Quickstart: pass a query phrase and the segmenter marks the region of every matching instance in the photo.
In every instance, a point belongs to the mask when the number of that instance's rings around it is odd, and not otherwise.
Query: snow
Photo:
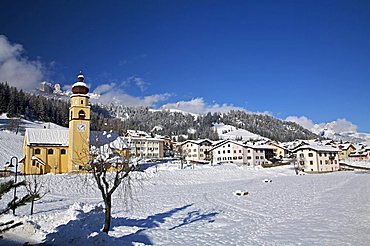
[[[244,129],[238,129],[235,127],[230,125],[226,125],[222,123],[214,123],[214,128],[216,129],[220,139],[225,139],[240,140],[244,141],[253,140],[266,140],[267,138],[261,136],[253,133]]]
[[[46,175],[42,176],[45,189],[50,191],[44,198],[36,203],[34,216],[28,215],[29,206],[17,209],[15,220],[22,220],[25,225],[5,234],[5,238],[0,244],[8,243],[10,239],[22,244],[26,241],[33,243],[40,243],[44,242],[65,245],[300,245],[366,245],[370,240],[370,192],[369,173],[341,172],[318,175],[310,175],[298,176],[290,166],[263,169],[238,166],[232,164],[211,166],[207,165],[196,166],[192,169],[179,170],[176,164],[164,164],[147,169],[144,173],[135,173],[136,185],[133,190],[133,198],[128,205],[121,201],[122,194],[115,194],[113,209],[112,227],[108,236],[100,232],[103,220],[102,202],[98,190],[94,188],[92,179],[87,175]],[[248,195],[240,196],[232,195],[235,191],[248,192]],[[263,179],[274,179],[272,183],[264,184]],[[10,214],[3,220],[15,218]],[[5,204],[6,197],[1,201],[1,205]]]
[[[78,86],[85,87],[89,87],[83,82],[77,82],[73,84],[72,87],[72,88]]]
[[[312,143],[308,145],[304,145],[295,149],[295,151],[297,151],[303,149],[312,149],[318,151],[336,152],[342,151],[340,149],[332,147],[332,146],[327,145],[313,144]]]
[[[22,157],[23,153],[23,141],[24,137],[19,134],[17,134],[7,131],[0,131],[0,169],[4,168],[4,165],[8,162],[9,162],[12,156],[16,156],[19,161]]]
[[[69,133],[69,129],[39,129],[29,128],[27,129],[26,130],[25,135],[27,139],[27,144],[47,144],[64,146],[68,146]]]

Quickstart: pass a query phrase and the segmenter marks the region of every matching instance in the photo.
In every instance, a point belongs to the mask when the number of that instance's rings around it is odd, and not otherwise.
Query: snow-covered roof
[[[125,135],[130,135],[132,137],[151,137],[151,135],[143,131],[139,130],[127,130],[127,134]]]
[[[354,149],[355,148],[353,144],[351,143],[347,143],[345,144],[339,144],[338,147],[343,150],[348,150],[351,145]]]
[[[43,129],[27,128],[25,134],[25,136],[27,140],[27,145],[37,144],[40,145],[49,145],[68,146],[69,144],[69,133],[68,129]]]
[[[299,151],[297,150],[310,149],[317,151],[328,152],[337,152],[341,151],[340,149],[332,147],[333,146],[326,145],[312,144],[308,144],[310,145],[305,145],[301,146],[294,150],[294,152]]]
[[[263,145],[255,145],[251,146],[251,148],[258,149],[276,149],[276,147],[271,145],[265,144],[261,144]]]
[[[187,143],[193,143],[199,145],[205,142],[209,142],[211,144],[215,143],[211,140],[209,139],[200,139],[196,140],[187,140],[179,144],[182,145],[183,145]]]
[[[83,82],[75,82],[72,86],[72,88],[78,86],[89,87]]]

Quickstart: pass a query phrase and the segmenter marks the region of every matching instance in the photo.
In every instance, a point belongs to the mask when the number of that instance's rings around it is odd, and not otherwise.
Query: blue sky
[[[146,105],[157,107],[178,102],[178,108],[203,110],[241,108],[254,112],[267,112],[281,119],[291,116],[304,116],[316,123],[332,121],[343,117],[358,126],[358,130],[370,132],[370,95],[370,1],[179,1],[102,1],[95,3],[91,1],[4,1],[0,2],[0,33],[3,39],[0,43],[0,79],[24,81],[23,85],[40,79],[70,85],[76,80],[77,73],[82,69],[93,92],[97,87],[109,98],[115,96],[130,105]],[[15,72],[7,72],[6,76],[1,74],[5,70],[4,61],[8,61],[15,68],[20,68],[9,61],[12,57],[26,66],[24,70],[31,72],[21,77]]]

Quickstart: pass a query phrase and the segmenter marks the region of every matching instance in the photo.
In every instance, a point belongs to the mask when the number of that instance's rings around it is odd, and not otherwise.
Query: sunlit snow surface
[[[92,185],[93,180],[85,180],[86,176],[56,175],[46,175],[41,178],[50,192],[40,201],[36,203],[34,216],[28,216],[29,206],[23,207],[17,210],[17,218],[25,222],[24,226],[6,234],[4,239],[0,243],[9,245],[11,239],[16,240],[22,244],[26,241],[33,243],[45,242],[49,244],[68,245],[246,245],[368,245],[370,241],[370,173],[362,172],[343,172],[315,175],[296,176],[290,166],[267,169],[240,167],[234,165],[204,166],[179,170],[176,164],[150,168],[143,173],[138,173],[135,178],[140,180],[133,189],[131,202],[127,205],[122,202],[122,194],[117,193],[113,207],[112,229],[108,236],[100,232],[103,221],[102,205],[99,193]],[[236,197],[233,193],[238,190],[248,191],[248,195]],[[11,219],[13,215],[7,215],[4,219]],[[272,179],[266,184],[263,179]],[[3,198],[1,205],[6,204]]]

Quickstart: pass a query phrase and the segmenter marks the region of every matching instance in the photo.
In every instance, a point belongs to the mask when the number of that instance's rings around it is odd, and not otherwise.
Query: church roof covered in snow
[[[45,129],[27,128],[25,134],[27,145],[49,145],[64,146],[68,146],[69,133],[68,129]]]

